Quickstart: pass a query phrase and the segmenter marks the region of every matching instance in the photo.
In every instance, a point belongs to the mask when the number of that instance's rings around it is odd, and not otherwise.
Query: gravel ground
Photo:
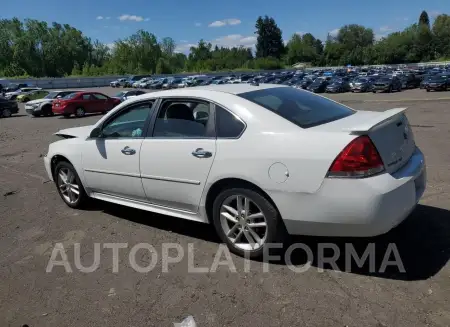
[[[223,265],[214,273],[187,273],[188,255],[179,263],[169,264],[169,273],[164,273],[161,257],[163,243],[179,243],[187,254],[190,243],[193,248],[191,258],[197,267],[212,267],[219,244],[210,226],[99,202],[86,211],[73,210],[64,205],[53,184],[48,182],[42,158],[57,129],[94,124],[100,116],[88,116],[82,119],[32,118],[25,115],[22,105],[20,114],[0,121],[0,277],[0,326],[7,326],[123,326],[170,326],[192,314],[199,327],[214,326],[406,326],[450,326],[450,264],[450,195],[450,92],[428,93],[420,89],[391,94],[341,94],[330,96],[360,110],[383,110],[395,107],[409,107],[408,116],[413,127],[417,143],[425,153],[428,170],[428,188],[419,206],[403,224],[383,236],[364,240],[297,237],[292,241],[305,243],[312,248],[316,258],[320,242],[336,243],[343,253],[345,243],[352,241],[359,254],[363,252],[369,243],[375,243],[377,272],[370,272],[367,264],[361,268],[345,269],[345,262],[338,260],[339,272],[327,266],[321,271],[315,259],[310,269],[302,273],[295,273],[282,261],[273,261],[265,268],[261,262],[252,261],[248,273],[244,268],[244,259],[232,255],[237,273]],[[75,269],[75,243],[81,244],[81,264],[90,266],[94,258],[94,243],[128,243],[128,248],[120,251],[119,272],[113,272],[111,249],[101,249],[100,267],[90,274]],[[128,254],[132,246],[142,242],[149,243],[155,248],[158,259],[155,268],[146,274],[131,270]],[[68,274],[63,267],[56,267],[47,274],[46,268],[55,243],[63,243],[73,272]],[[392,267],[383,272],[379,269],[389,243],[395,243],[405,269],[403,273]],[[148,251],[139,251],[135,259],[144,267],[151,259]],[[296,265],[304,264],[306,258],[294,251],[293,260]],[[110,95],[118,91],[110,88],[96,89]]]

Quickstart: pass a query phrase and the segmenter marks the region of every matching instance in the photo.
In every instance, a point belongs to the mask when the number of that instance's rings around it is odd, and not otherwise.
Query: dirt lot
[[[209,226],[103,203],[96,203],[90,210],[82,211],[73,210],[64,205],[53,184],[47,181],[42,158],[54,137],[50,134],[63,128],[93,124],[100,116],[89,116],[81,119],[45,118],[29,118],[23,110],[13,118],[0,120],[0,266],[0,326],[7,326],[126,326],[170,326],[191,314],[200,326],[375,326],[450,326],[450,266],[448,262],[450,252],[450,93],[427,93],[419,89],[393,94],[348,94],[331,96],[358,109],[382,110],[395,107],[409,106],[408,116],[413,127],[417,143],[425,153],[428,170],[428,188],[418,208],[403,224],[387,234],[377,238],[361,240],[300,237],[293,241],[306,243],[314,250],[319,242],[336,242],[343,251],[345,242],[353,242],[358,250],[364,251],[368,243],[375,242],[378,268],[389,243],[395,243],[407,272],[401,273],[393,266],[385,272],[369,272],[367,265],[345,272],[345,262],[338,261],[340,272],[326,267],[321,273],[315,261],[305,273],[294,273],[282,261],[270,263],[268,272],[264,272],[262,263],[253,261],[249,273],[243,270],[243,259],[231,256],[238,272],[233,274],[226,266],[213,273],[187,273],[187,257],[178,264],[170,264],[168,273],[162,273],[161,250],[163,242],[180,243],[188,253],[188,243],[193,244],[195,265],[201,267],[211,267],[218,247],[218,240]],[[75,268],[74,243],[81,243],[81,262],[86,267],[93,263],[94,243],[112,243],[128,243],[128,248],[120,251],[119,272],[113,273],[111,249],[102,249],[100,267],[92,273],[84,273]],[[156,267],[148,273],[140,273],[131,269],[128,256],[131,247],[142,242],[153,244],[159,257]],[[64,244],[73,273],[66,273],[63,267],[56,267],[48,274],[46,269],[54,244],[59,242]],[[142,267],[150,262],[149,253],[142,250],[136,258]],[[301,253],[293,259],[298,264],[305,263]],[[103,88],[98,90],[111,95],[118,90]]]

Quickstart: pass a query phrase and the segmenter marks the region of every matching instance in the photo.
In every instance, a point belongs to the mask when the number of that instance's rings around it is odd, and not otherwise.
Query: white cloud
[[[234,18],[229,18],[231,19],[227,19],[215,21],[208,25],[210,27],[221,27],[227,25],[237,25],[241,24],[241,20]]]
[[[242,46],[246,48],[254,48],[257,40],[257,36],[245,36],[238,34],[234,34],[225,36],[211,40],[205,41],[210,43],[214,46],[230,48],[233,47],[238,47]],[[199,44],[187,43],[187,40],[182,40],[176,47],[175,52],[180,53],[188,53],[191,47],[195,47]]]
[[[340,29],[339,28],[335,28],[337,29],[334,29],[330,31],[329,32],[330,36],[335,37],[337,37],[338,34]]]
[[[108,20],[112,17],[107,17],[104,19]]]
[[[429,16],[433,18],[434,18],[442,14],[442,12],[435,10],[433,10],[429,12]]]
[[[384,33],[392,31],[392,28],[388,26],[381,26],[379,29],[380,32]]]
[[[182,44],[178,44],[175,49],[174,52],[177,53],[183,53],[187,54],[189,51],[191,47],[197,46],[197,44],[187,43],[183,42]]]
[[[121,21],[132,21],[141,22],[145,19],[141,16],[139,16],[133,15],[124,14],[117,18]]]
[[[102,16],[97,16],[96,19],[98,20],[102,20],[105,18]]]
[[[214,46],[216,45],[220,47],[225,47],[229,48],[234,47],[241,47],[239,46],[248,47],[254,47],[258,38],[255,36],[245,36],[238,34],[231,34],[233,35],[229,35],[218,38],[215,39],[210,41],[213,45]]]
[[[375,41],[379,41],[387,35],[381,34],[375,34],[374,37]]]
[[[198,27],[202,26],[202,24],[198,22],[197,23],[196,21],[195,26]]]
[[[149,18],[145,18],[144,21],[146,22],[150,20]]]

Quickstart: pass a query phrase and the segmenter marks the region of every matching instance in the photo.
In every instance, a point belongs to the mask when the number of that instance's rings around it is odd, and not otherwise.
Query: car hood
[[[53,134],[59,136],[66,138],[87,138],[90,134],[93,129],[94,129],[94,125],[89,125],[91,126],[87,126],[72,128],[61,130]]]
[[[52,103],[52,100],[50,99],[36,99],[38,100],[33,100],[26,103],[29,104],[37,104],[46,103],[44,102]]]

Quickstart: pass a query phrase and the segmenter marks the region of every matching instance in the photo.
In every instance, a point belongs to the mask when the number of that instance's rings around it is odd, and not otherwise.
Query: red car
[[[83,117],[87,113],[106,113],[120,103],[119,99],[112,98],[99,92],[77,92],[68,95],[60,99],[54,100],[52,107],[53,114],[61,114],[65,117],[69,117],[73,114],[77,117]]]

